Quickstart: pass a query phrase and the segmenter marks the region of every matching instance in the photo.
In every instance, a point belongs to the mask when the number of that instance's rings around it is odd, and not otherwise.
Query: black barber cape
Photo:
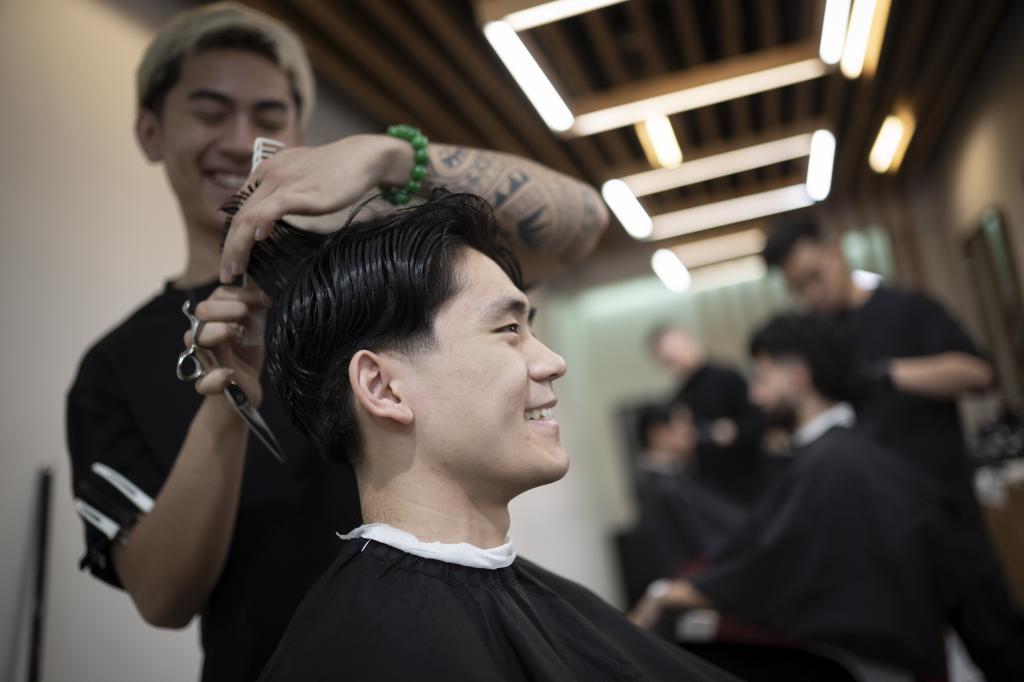
[[[719,549],[745,521],[746,511],[683,472],[664,471],[641,465],[639,492],[640,512],[638,521],[630,535],[629,559],[634,566],[638,591],[644,589],[653,580],[675,576],[691,562],[705,559]],[[641,597],[640,593],[628,595],[632,601]]]
[[[854,653],[926,676],[942,676],[945,670],[943,635],[946,613],[956,603],[962,587],[971,580],[969,558],[958,544],[964,535],[953,528],[959,521],[943,493],[900,459],[856,431],[836,425],[796,453],[796,459],[752,510],[748,522],[713,559],[710,567],[691,580],[696,588],[715,602],[724,614],[777,635],[835,645]]]
[[[370,681],[453,680],[563,682],[589,682],[627,680],[730,680],[734,678],[672,645],[634,627],[619,612],[582,587],[518,558],[506,568],[473,568],[410,554],[371,539],[343,539],[340,554],[330,569],[306,596],[261,678],[262,682]]]
[[[200,612],[204,656],[202,681],[250,682],[260,673],[303,595],[333,560],[339,529],[351,528],[359,519],[358,495],[352,470],[326,462],[286,418],[274,392],[265,380],[261,413],[282,445],[288,463],[278,463],[255,435],[249,437],[234,534],[223,572]],[[209,297],[216,284],[187,292],[168,286],[92,347],[83,359],[67,401],[67,431],[75,496],[120,524],[128,532],[140,510],[92,470],[95,463],[105,465],[155,499],[168,476],[201,401],[193,386],[175,378],[175,363],[189,325],[181,304],[189,298],[195,303]],[[93,527],[85,523],[86,555],[82,563],[96,576],[115,587],[122,586],[110,559],[110,541]]]
[[[691,410],[699,436],[697,447],[698,479],[728,496],[736,503],[749,505],[759,492],[764,472],[760,442],[764,427],[761,412],[749,402],[747,383],[740,373],[730,368],[708,363],[696,371],[679,389],[673,399],[674,403],[685,405]],[[713,442],[709,434],[712,422],[723,418],[733,421],[737,429],[736,439],[730,446],[722,447]]]

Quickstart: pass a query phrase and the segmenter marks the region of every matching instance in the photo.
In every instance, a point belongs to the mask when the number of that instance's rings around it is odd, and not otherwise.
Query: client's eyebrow
[[[527,302],[524,298],[512,296],[509,296],[500,298],[488,305],[483,314],[484,319],[488,321],[497,321],[509,315],[513,316],[517,319],[522,319],[526,317],[531,313],[531,309]]]

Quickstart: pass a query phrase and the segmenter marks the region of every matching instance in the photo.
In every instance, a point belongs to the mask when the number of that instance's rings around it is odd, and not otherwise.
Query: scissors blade
[[[249,401],[243,390],[236,384],[229,384],[224,392],[237,412],[242,416],[249,426],[251,431],[257,436],[276,459],[282,463],[286,461],[282,448],[270,428],[262,417]]]

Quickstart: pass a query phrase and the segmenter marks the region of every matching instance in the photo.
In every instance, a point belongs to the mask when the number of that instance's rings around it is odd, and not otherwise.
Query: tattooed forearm
[[[546,207],[542,205],[537,207],[534,211],[517,222],[517,232],[520,240],[527,246],[535,250],[539,250],[545,246],[547,241],[545,233],[550,232],[549,225],[546,223],[545,216]]]
[[[505,189],[499,189],[495,194],[492,204],[495,209],[499,208],[521,187],[529,181],[529,177],[523,170],[513,170],[508,176]]]
[[[440,155],[441,163],[447,168],[451,169],[459,167],[465,159],[467,152],[466,148],[455,147],[444,151]]]
[[[505,236],[522,252],[555,257],[567,263],[579,261],[592,250],[609,221],[607,213],[594,188],[533,162],[510,154],[436,144],[430,146],[431,159],[427,185],[446,187],[450,190],[476,194],[490,201]]]

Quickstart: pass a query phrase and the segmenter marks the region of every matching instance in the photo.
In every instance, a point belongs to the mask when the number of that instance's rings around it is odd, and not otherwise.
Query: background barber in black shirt
[[[992,364],[982,358],[966,333],[940,304],[921,294],[882,287],[871,290],[855,286],[847,263],[838,243],[823,236],[817,226],[809,222],[784,225],[771,234],[763,254],[767,263],[780,268],[794,294],[818,314],[848,320],[872,393],[857,405],[860,423],[877,431],[882,440],[895,447],[962,500],[975,504],[963,434],[955,400],[968,392],[987,388],[993,381]]]
[[[763,255],[768,265],[779,266],[792,291],[817,314],[847,320],[865,375],[868,393],[856,406],[860,424],[951,494],[971,533],[972,558],[989,577],[955,618],[975,633],[1014,620],[1010,599],[974,494],[972,472],[955,400],[969,392],[990,387],[994,377],[992,365],[981,356],[966,333],[939,303],[921,294],[881,287],[872,290],[856,287],[839,243],[825,237],[815,223],[797,222],[779,226],[769,237]]]
[[[698,433],[696,477],[743,505],[749,504],[757,494],[762,474],[760,442],[764,427],[760,413],[749,401],[747,383],[740,373],[733,369],[709,362],[704,349],[698,340],[681,328],[666,324],[655,328],[648,334],[648,348],[653,358],[670,371],[680,384],[672,402],[689,407]]]

